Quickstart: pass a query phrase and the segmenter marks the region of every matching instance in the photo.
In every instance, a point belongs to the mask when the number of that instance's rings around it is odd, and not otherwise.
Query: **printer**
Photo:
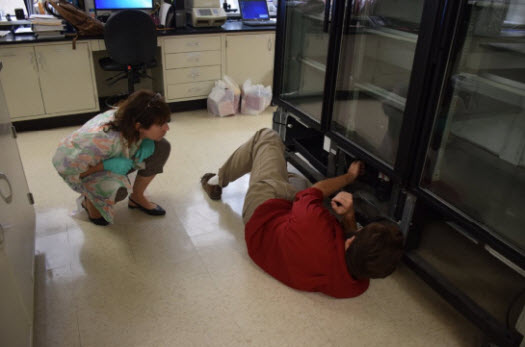
[[[187,23],[194,27],[207,27],[222,26],[226,22],[227,16],[224,10],[221,6],[220,0],[185,0],[185,5],[187,16]]]

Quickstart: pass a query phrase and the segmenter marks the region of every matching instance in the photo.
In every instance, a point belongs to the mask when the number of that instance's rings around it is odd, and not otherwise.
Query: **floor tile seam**
[[[78,314],[78,307],[77,305],[75,312],[76,322],[76,326],[78,337],[78,339],[79,347],[82,347],[82,340],[80,330],[80,326]]]

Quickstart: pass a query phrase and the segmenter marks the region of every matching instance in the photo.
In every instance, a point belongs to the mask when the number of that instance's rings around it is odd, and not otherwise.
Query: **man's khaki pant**
[[[277,198],[293,200],[297,191],[289,182],[286,161],[284,157],[284,145],[276,132],[270,129],[261,129],[245,143],[238,148],[228,159],[219,170],[218,177],[219,185],[225,187],[230,183],[241,177],[247,173],[251,172],[249,187],[245,197],[242,216],[245,224],[248,222],[257,207],[269,199]]]

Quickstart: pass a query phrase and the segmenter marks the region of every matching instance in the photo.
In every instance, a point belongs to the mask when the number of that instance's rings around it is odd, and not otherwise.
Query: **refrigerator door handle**
[[[329,32],[329,26],[330,16],[331,4],[332,0],[326,0],[325,5],[325,11],[323,27],[323,31],[327,33]]]
[[[8,204],[11,203],[12,199],[12,189],[11,185],[7,176],[1,172],[0,173],[0,181],[3,180],[7,183],[8,190],[8,194],[5,195],[3,190],[0,189],[0,195],[4,201]]]
[[[3,227],[0,223],[0,247],[2,246],[5,240],[4,231]]]

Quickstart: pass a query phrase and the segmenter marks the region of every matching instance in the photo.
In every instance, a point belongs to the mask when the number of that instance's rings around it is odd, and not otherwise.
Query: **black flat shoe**
[[[129,197],[129,201],[130,201],[136,205],[137,206],[133,206],[128,204],[128,208],[133,209],[137,208],[145,213],[149,215],[156,216],[162,216],[166,214],[166,212],[162,207],[157,204],[155,208],[151,209],[147,209],[142,206],[130,198]]]
[[[81,205],[85,210],[87,214],[90,221],[96,225],[103,226],[105,226],[109,224],[110,223],[103,218],[104,217],[96,218],[92,218],[90,215],[86,205],[85,206],[86,199],[85,197],[83,204],[82,202]]]

